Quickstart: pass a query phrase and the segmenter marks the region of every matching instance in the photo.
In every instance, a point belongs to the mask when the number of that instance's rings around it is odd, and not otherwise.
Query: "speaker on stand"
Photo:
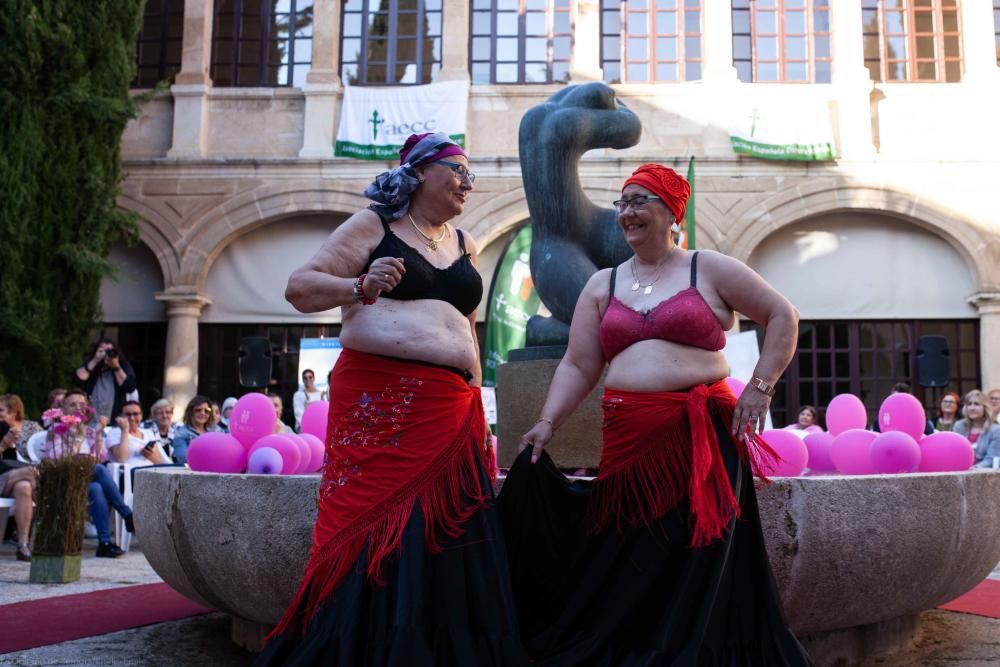
[[[916,360],[917,384],[924,387],[938,388],[948,386],[950,379],[950,355],[946,336],[928,335],[919,337],[917,343]]]
[[[241,386],[258,389],[266,388],[270,381],[272,369],[271,346],[270,341],[267,337],[249,336],[241,339],[239,349],[239,382]]]

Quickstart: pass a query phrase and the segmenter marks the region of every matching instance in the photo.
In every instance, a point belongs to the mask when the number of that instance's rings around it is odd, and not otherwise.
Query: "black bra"
[[[440,269],[434,266],[414,248],[403,241],[393,233],[386,218],[380,215],[384,230],[384,236],[371,254],[365,266],[366,273],[374,260],[384,257],[403,257],[406,270],[400,282],[391,292],[384,293],[379,297],[400,300],[434,299],[448,302],[464,315],[468,316],[479,306],[483,292],[482,278],[472,263],[469,255],[466,251],[462,231],[456,230],[459,246],[463,254],[446,268]]]

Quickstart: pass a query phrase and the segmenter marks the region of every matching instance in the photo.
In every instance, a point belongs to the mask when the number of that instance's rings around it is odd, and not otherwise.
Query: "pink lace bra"
[[[617,266],[611,273],[609,305],[600,323],[599,338],[606,360],[610,362],[619,353],[633,344],[643,340],[659,339],[713,351],[721,350],[726,344],[725,333],[714,312],[696,288],[696,265],[698,252],[694,252],[691,261],[691,285],[663,301],[646,312],[637,311],[614,297]]]

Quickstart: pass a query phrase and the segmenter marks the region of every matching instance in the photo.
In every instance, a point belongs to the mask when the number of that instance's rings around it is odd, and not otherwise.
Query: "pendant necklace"
[[[440,236],[436,240],[426,234],[419,228],[411,215],[408,212],[407,215],[413,227],[420,236],[427,247],[432,251],[436,251],[441,243],[449,232],[447,224],[444,225],[444,228]]]
[[[655,278],[650,283],[642,283],[638,275],[634,254],[631,260],[631,265],[634,281],[631,287],[631,291],[635,292],[642,288],[644,296],[652,293],[653,287],[661,277],[663,267],[669,257],[669,253],[660,263],[657,270]]]

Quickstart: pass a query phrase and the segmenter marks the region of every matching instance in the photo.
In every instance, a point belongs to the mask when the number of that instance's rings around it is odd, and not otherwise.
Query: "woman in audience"
[[[203,395],[199,395],[190,400],[185,410],[182,425],[177,427],[173,441],[174,451],[174,458],[177,463],[183,464],[187,463],[187,450],[192,440],[201,435],[214,429],[214,419],[211,399]]]
[[[135,401],[126,401],[122,406],[120,415],[116,421],[117,427],[110,430],[107,437],[108,457],[115,462],[128,464],[132,466],[160,465],[169,462],[166,455],[158,445],[154,432],[141,427],[143,416],[141,405]]]
[[[237,399],[234,397],[227,397],[224,401],[221,408],[221,413],[218,426],[219,430],[226,433],[230,433],[230,417],[233,409],[237,403]]]
[[[803,405],[800,410],[797,422],[784,427],[787,430],[798,430],[805,431],[809,433],[820,432],[823,430],[819,425],[819,415],[817,410],[814,406],[808,405]]]
[[[173,459],[173,441],[177,427],[173,422],[174,404],[169,399],[163,398],[155,402],[151,408],[151,419],[142,422],[142,428],[150,430],[168,458]]]
[[[280,395],[273,393],[268,393],[269,396],[275,409],[277,420],[275,427],[275,433],[294,433],[293,429],[282,420],[283,410],[283,401]]]
[[[948,392],[942,396],[939,404],[938,417],[934,420],[933,424],[935,431],[951,431],[959,417],[959,412],[961,400],[960,396],[954,392]]]
[[[0,422],[6,424],[9,430],[0,440],[0,451],[4,459],[17,459],[19,455],[22,461],[31,461],[27,451],[27,441],[34,435],[43,430],[39,423],[25,418],[25,412],[23,402],[17,395],[11,394],[0,396]]]
[[[49,393],[47,399],[47,409],[59,408],[67,393],[66,389],[62,388],[54,388]]]
[[[991,406],[985,394],[979,390],[973,390],[965,395],[962,410],[963,418],[954,424],[953,431],[968,438],[975,448],[975,457],[976,467],[989,468],[994,466],[994,459],[1000,465],[1000,425],[993,423],[994,417]]]
[[[1000,388],[990,389],[987,395],[992,412],[995,421],[1000,422]]]

